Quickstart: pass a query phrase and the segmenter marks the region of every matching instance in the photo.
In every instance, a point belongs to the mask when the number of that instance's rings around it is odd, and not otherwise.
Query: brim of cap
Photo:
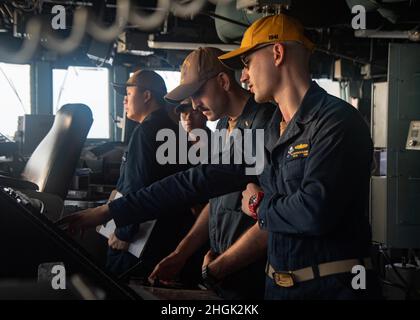
[[[190,97],[196,93],[204,84],[207,80],[208,79],[203,79],[203,80],[192,83],[186,84],[182,84],[177,87],[164,96],[165,100],[169,102],[170,103],[178,103]]]
[[[129,85],[131,84],[126,84],[112,83],[112,85],[115,91],[119,94],[125,96],[126,94],[126,88],[129,86],[136,86],[135,84]]]
[[[240,56],[251,50],[255,48],[258,44],[254,44],[256,45],[245,47],[239,48],[228,53],[222,55],[218,57],[219,60],[228,67],[234,69],[241,69],[244,67],[243,64],[240,59]]]
[[[192,108],[192,105],[191,104],[187,104],[183,103],[185,104],[180,104],[175,107],[175,112],[179,114],[179,113],[183,112],[188,109]]]

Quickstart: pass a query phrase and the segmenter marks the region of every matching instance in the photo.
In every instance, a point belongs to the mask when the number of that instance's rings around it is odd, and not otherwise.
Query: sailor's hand
[[[212,262],[216,259],[217,255],[210,250],[209,250],[205,256],[203,260],[202,268],[203,267],[204,267],[211,263]]]
[[[178,275],[183,268],[186,262],[186,258],[180,253],[174,251],[158,263],[150,275],[148,279],[151,284],[154,284],[156,280],[166,285],[170,285],[174,281],[175,281]]]
[[[115,250],[127,251],[129,247],[130,243],[128,242],[123,241],[117,238],[118,237],[114,234],[113,232],[108,240],[108,246]]]
[[[106,223],[111,218],[108,205],[106,204],[101,206],[81,211],[65,217],[57,221],[55,224],[63,229],[68,231],[71,234],[76,234],[86,229],[95,227],[102,224]]]
[[[253,183],[249,183],[246,188],[242,193],[242,211],[249,216],[255,218],[255,217],[251,212],[249,208],[249,201],[252,196],[257,194],[262,191],[261,187]]]

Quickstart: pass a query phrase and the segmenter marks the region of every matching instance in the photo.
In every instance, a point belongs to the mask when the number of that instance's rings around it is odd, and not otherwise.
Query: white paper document
[[[128,251],[130,253],[138,258],[140,257],[149,238],[156,222],[156,220],[152,220],[139,224],[139,231],[133,239],[129,246]],[[110,220],[106,225],[98,226],[97,232],[109,239],[111,235],[115,231],[116,227],[114,220]],[[111,194],[111,198],[116,199],[122,196],[118,191],[113,198]]]

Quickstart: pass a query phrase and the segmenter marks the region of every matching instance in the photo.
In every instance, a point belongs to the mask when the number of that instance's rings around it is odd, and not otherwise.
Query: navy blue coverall
[[[117,189],[121,194],[125,195],[145,187],[159,180],[176,172],[187,169],[191,166],[184,164],[159,164],[156,158],[157,149],[163,142],[156,141],[156,133],[162,129],[171,129],[178,137],[178,126],[172,121],[164,108],[160,108],[147,116],[142,123],[137,126],[130,139],[127,150],[124,154],[120,170],[120,175],[117,185]],[[178,212],[178,218],[174,215],[167,215],[158,220],[142,256],[142,270],[146,273],[151,271],[154,265],[173,250],[192,225],[193,218],[188,207],[179,206],[166,209]],[[108,248],[107,269],[116,274],[122,274],[139,261],[136,257],[127,252]],[[123,241],[130,242],[138,231],[138,222],[124,227],[119,227],[114,231],[117,238]],[[166,241],[161,240],[166,237]]]
[[[210,199],[209,229],[210,247],[213,253],[217,255],[224,253],[230,247],[251,227],[257,222],[254,219],[244,214],[241,209],[242,190],[234,192]],[[226,299],[262,299],[264,296],[264,268],[266,259],[265,255],[257,261],[255,261],[239,271],[231,274],[218,283],[213,289],[222,297]],[[263,104],[259,104],[251,97],[246,104],[242,113],[238,119],[235,128],[241,130],[250,130],[265,129],[268,124],[275,109],[274,105],[270,103]],[[224,117],[217,123],[217,129],[221,130],[229,128],[228,118]]]
[[[369,186],[373,149],[368,127],[357,110],[346,102],[328,94],[313,82],[296,113],[281,136],[279,128],[281,117],[278,109],[273,116],[265,144],[266,150],[266,160],[265,169],[259,179],[265,194],[259,209],[259,223],[261,228],[269,231],[268,254],[268,261],[276,271],[293,271],[327,262],[370,257],[371,235],[367,209],[368,205]],[[279,287],[271,277],[266,276],[266,299],[338,299],[369,298],[379,297],[378,284],[374,276],[368,271],[366,290],[354,290],[351,286],[352,273],[325,276],[299,283],[290,288]]]

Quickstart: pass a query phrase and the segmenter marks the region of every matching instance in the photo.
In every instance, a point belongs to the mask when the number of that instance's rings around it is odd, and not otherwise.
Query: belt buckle
[[[287,288],[292,287],[295,285],[295,281],[294,276],[292,271],[287,271],[289,272],[273,272],[273,278],[276,284],[281,287]]]

